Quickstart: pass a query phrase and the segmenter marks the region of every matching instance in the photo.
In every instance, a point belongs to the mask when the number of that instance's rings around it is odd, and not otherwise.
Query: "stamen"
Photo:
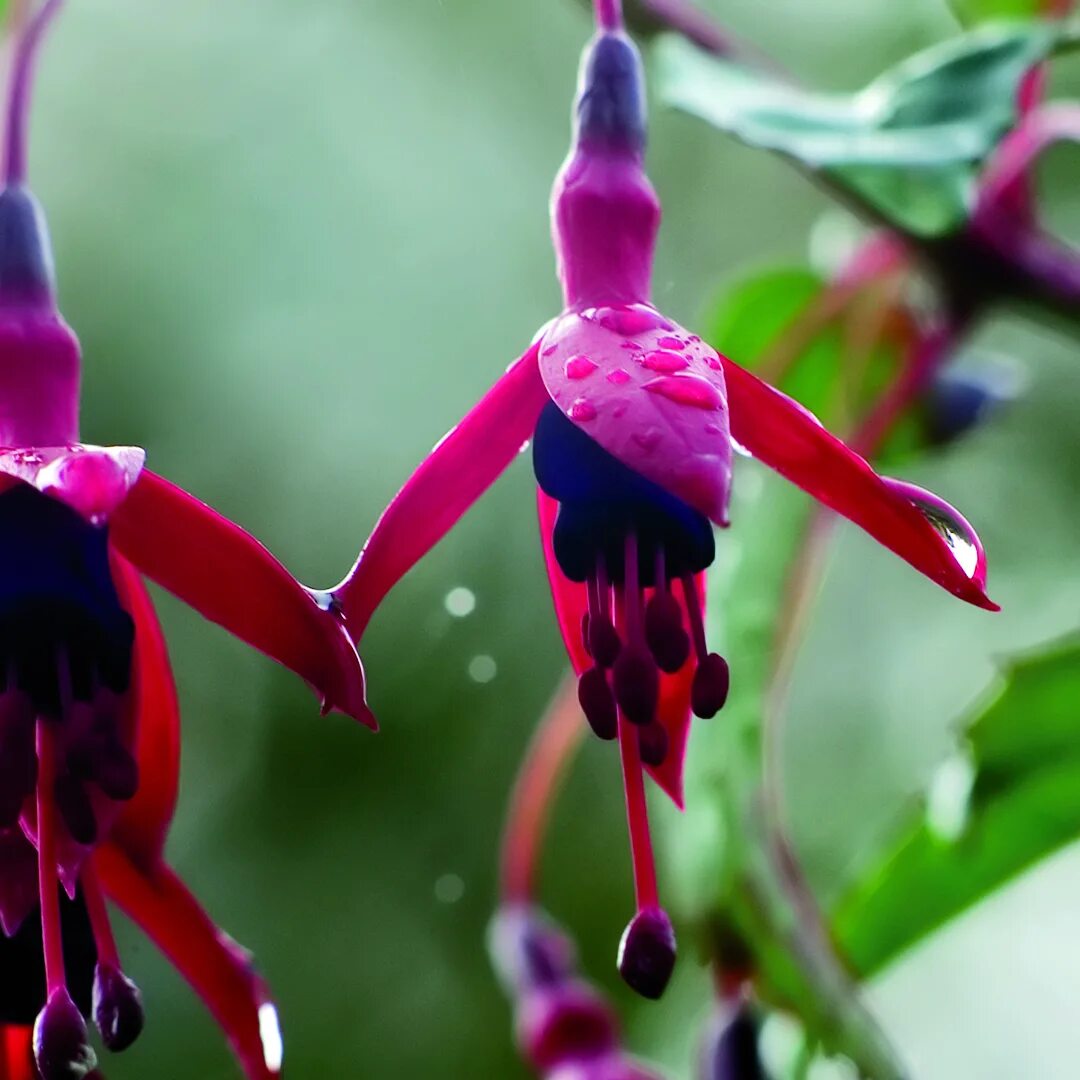
[[[47,1000],[34,1025],[33,1045],[37,1066],[43,1080],[68,1080],[72,1077],[83,1076],[96,1067],[96,1058],[89,1044],[86,1024],[67,991],[62,943],[57,876],[57,828],[52,795],[56,779],[55,733],[50,728],[48,720],[38,719],[37,724],[38,781],[36,800],[38,855],[38,876]]]
[[[594,733],[600,738],[606,741],[614,739],[617,733],[617,713],[615,699],[604,670],[597,666],[583,673],[578,683],[578,699],[587,720]]]
[[[141,994],[136,984],[123,973],[106,906],[104,893],[95,868],[89,861],[79,876],[94,938],[98,960],[94,976],[92,1013],[104,1043],[110,1051],[119,1052],[129,1047],[143,1030],[144,1018]]]
[[[644,763],[655,768],[661,765],[666,758],[669,746],[669,738],[666,730],[659,722],[655,721],[638,729],[639,749],[641,758]]]
[[[702,612],[696,583],[692,575],[682,577],[683,588],[693,641],[698,661],[691,688],[691,706],[694,714],[703,719],[712,719],[726,702],[730,685],[730,671],[726,660],[717,653],[709,653],[707,649]]]
[[[589,601],[587,649],[598,665],[604,668],[613,667],[621,649],[621,641],[610,617],[610,586],[602,556],[598,561],[595,573],[587,579]]]
[[[640,583],[637,538],[632,532],[626,536],[624,576],[622,599],[622,622],[625,627],[626,641],[613,668],[613,681],[616,701],[628,720],[637,725],[649,724],[655,717],[659,696],[659,673],[652,657],[645,645],[642,623],[642,589]]]
[[[625,930],[620,944],[617,963],[621,976],[631,988],[644,997],[655,999],[661,996],[673,972],[676,955],[675,936],[667,915],[659,905],[654,861],[648,821],[646,798],[638,744],[638,733],[624,718],[620,718],[619,733],[624,786],[638,911]]]
[[[650,650],[660,670],[673,675],[683,666],[690,654],[690,639],[682,625],[682,612],[677,600],[669,590],[663,546],[657,545],[655,561],[654,593],[647,606],[645,614],[645,637]]]

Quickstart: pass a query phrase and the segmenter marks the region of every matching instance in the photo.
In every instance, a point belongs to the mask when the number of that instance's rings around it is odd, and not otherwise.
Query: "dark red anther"
[[[643,649],[628,646],[621,651],[613,667],[614,695],[619,707],[630,722],[637,725],[645,725],[652,722],[656,713],[659,695],[659,672],[651,655]]]
[[[590,613],[587,611],[582,614],[581,621],[581,640],[584,648],[590,657],[592,656],[589,631],[590,623]]]
[[[70,836],[77,843],[89,846],[93,844],[97,837],[97,824],[93,808],[82,781],[70,772],[66,772],[57,778],[54,788],[55,803]]]
[[[604,670],[595,666],[582,674],[578,683],[578,699],[586,718],[595,734],[600,738],[607,741],[613,740],[617,734],[617,718],[616,701]]]
[[[589,619],[589,630],[588,649],[598,665],[604,668],[611,668],[615,663],[621,651],[622,646],[618,633],[608,617],[598,615]]]
[[[730,683],[729,666],[724,658],[715,653],[709,653],[699,664],[694,676],[691,689],[691,703],[694,714],[703,719],[710,719],[722,708],[727,699]]]
[[[661,997],[672,975],[676,959],[676,940],[669,917],[663,909],[657,906],[649,906],[638,911],[625,930],[619,946],[618,969],[625,982],[641,996],[656,1000]]]
[[[115,966],[99,963],[95,970],[93,989],[93,1017],[105,1045],[110,1051],[119,1052],[129,1047],[143,1030],[144,1018],[141,994],[137,986]]]
[[[92,768],[91,778],[95,780],[105,794],[114,800],[125,801],[133,797],[138,787],[138,765],[129,751],[117,741],[112,740],[97,749],[91,760]]]
[[[669,747],[669,738],[666,730],[659,722],[655,721],[638,729],[639,750],[642,761],[647,765],[654,767],[660,766],[666,759]]]
[[[644,624],[646,641],[661,671],[670,674],[677,672],[688,659],[690,652],[690,638],[682,624],[682,613],[678,602],[670,592],[657,590],[646,607]]]

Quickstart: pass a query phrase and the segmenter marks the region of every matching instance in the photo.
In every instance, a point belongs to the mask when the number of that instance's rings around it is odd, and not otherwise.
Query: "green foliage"
[[[708,57],[679,39],[665,39],[659,47],[659,89],[665,101],[752,145],[781,153],[811,172],[821,172],[874,213],[907,232],[923,236],[945,234],[961,226],[971,205],[978,166],[1014,121],[1017,88],[1025,72],[1053,49],[1060,31],[1045,23],[983,27],[913,56],[853,95],[812,93],[726,60]]]
[[[871,974],[908,947],[1080,833],[1080,641],[1073,639],[1049,652],[1017,662],[1003,671],[1003,683],[970,723],[964,737],[964,755],[943,766],[942,782],[962,797],[966,761],[974,772],[966,813],[956,836],[943,835],[942,825],[920,811],[894,847],[839,907],[835,922],[845,954],[863,975]]]
[[[962,24],[969,25],[999,19],[1025,19],[1038,17],[1046,4],[1041,0],[950,0],[950,6]]]

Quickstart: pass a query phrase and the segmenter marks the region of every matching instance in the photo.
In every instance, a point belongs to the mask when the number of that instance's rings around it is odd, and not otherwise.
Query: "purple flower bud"
[[[646,136],[645,91],[641,58],[635,45],[623,34],[606,33],[597,37],[584,55],[577,106],[576,132],[582,141],[600,145],[639,151],[644,148]]]
[[[34,1055],[42,1080],[81,1080],[97,1066],[96,1056],[89,1043],[86,1023],[65,988],[53,992],[35,1021],[33,1035]]]
[[[569,938],[537,909],[519,905],[500,909],[489,926],[488,945],[494,966],[510,993],[519,993],[572,978],[575,968],[575,950]]]
[[[110,1051],[119,1052],[128,1048],[141,1033],[144,1023],[144,1016],[141,994],[136,984],[113,965],[98,964],[95,971],[93,990],[93,1017],[104,1043]]]
[[[767,1080],[758,1052],[758,1022],[749,1004],[744,1001],[737,1004],[734,1009],[726,1009],[720,1012],[711,1025],[704,1044],[700,1060],[700,1080]]]
[[[601,1056],[615,1050],[617,1033],[614,1016],[601,998],[584,983],[575,981],[562,983],[527,995],[519,1009],[517,1019],[518,1037],[525,1056],[531,1065],[542,1074],[564,1063]]]
[[[673,972],[676,958],[676,939],[669,917],[662,908],[654,906],[641,909],[629,923],[621,939],[618,956],[618,969],[625,982],[641,996],[651,999],[661,998]]]

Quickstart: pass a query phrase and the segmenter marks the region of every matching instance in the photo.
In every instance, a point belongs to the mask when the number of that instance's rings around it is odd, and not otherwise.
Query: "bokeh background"
[[[569,100],[589,16],[574,0],[239,0],[72,0],[44,56],[33,121],[32,177],[53,225],[64,310],[86,345],[84,434],[90,442],[145,444],[154,467],[254,531],[307,583],[337,581],[398,484],[559,306],[546,220],[547,190],[567,145]],[[301,684],[164,595],[159,599],[180,686],[185,727],[181,802],[169,854],[216,920],[256,953],[280,1005],[291,1078],[520,1077],[505,1005],[483,951],[502,813],[516,762],[564,667],[537,547],[530,468],[523,459],[384,605],[363,645],[380,736],[319,712]],[[835,896],[907,799],[927,786],[950,744],[950,725],[992,678],[991,659],[1080,625],[1080,368],[1074,345],[1060,332],[1015,318],[987,330],[985,345],[1019,355],[1031,375],[1028,395],[996,423],[908,474],[963,507],[987,542],[1000,618],[966,610],[845,527],[798,670],[784,750],[795,841],[822,896]],[[1080,1052],[1080,849],[1061,853],[915,950],[871,987],[871,1003],[920,1080],[1072,1078]],[[829,204],[781,163],[722,140],[685,117],[655,111],[649,164],[666,209],[656,280],[657,302],[691,327],[725,284],[755,268],[804,260],[809,232]],[[640,1007],[614,978],[613,951],[631,905],[617,760],[607,747],[587,744],[559,805],[545,865],[544,900],[578,934],[585,966],[625,1010],[630,1045],[687,1078],[708,985],[689,948],[666,1004]],[[710,0],[727,23],[821,86],[850,90],[906,54],[956,30],[941,0]],[[122,951],[148,1002],[147,1032],[130,1052],[104,1062],[110,1078],[225,1079],[237,1071],[204,1008],[134,929],[122,927]],[[1080,224],[1079,161],[1064,154],[1047,168],[1053,219],[1066,232]],[[446,597],[463,588],[476,601],[469,615],[451,614]],[[739,482],[778,484],[744,463]],[[755,542],[737,523],[720,544]]]

